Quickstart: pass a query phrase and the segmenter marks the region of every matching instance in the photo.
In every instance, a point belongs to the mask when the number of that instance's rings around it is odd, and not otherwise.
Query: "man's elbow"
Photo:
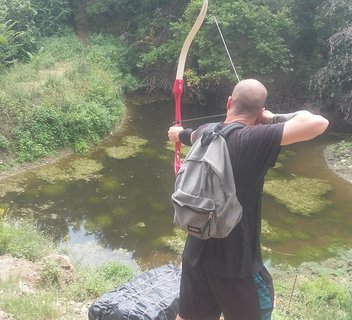
[[[329,124],[329,120],[321,116],[316,116],[316,122],[314,128],[314,130],[316,134],[315,136],[321,135],[324,131],[325,132]]]

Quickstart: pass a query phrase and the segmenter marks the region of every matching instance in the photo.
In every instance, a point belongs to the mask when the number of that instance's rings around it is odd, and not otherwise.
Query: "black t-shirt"
[[[243,208],[243,213],[241,221],[231,232],[227,238],[202,240],[190,235],[187,239],[183,254],[183,258],[194,266],[200,266],[212,273],[225,277],[232,277],[241,278],[257,272],[263,267],[260,244],[261,224],[261,199],[265,175],[270,167],[274,166],[281,148],[280,146],[284,124],[279,124],[250,126],[232,132],[227,139],[228,146],[235,179],[237,197]],[[193,133],[192,140],[194,141],[201,136],[204,126],[202,126]]]

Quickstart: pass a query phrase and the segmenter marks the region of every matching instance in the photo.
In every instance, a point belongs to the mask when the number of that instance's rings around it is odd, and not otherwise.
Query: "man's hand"
[[[183,129],[183,127],[181,126],[172,126],[171,128],[170,126],[168,133],[168,137],[170,141],[175,143],[179,141],[179,134]]]
[[[263,112],[259,114],[256,120],[256,124],[269,124],[273,123],[273,119],[275,114],[269,111],[270,110],[263,109]]]

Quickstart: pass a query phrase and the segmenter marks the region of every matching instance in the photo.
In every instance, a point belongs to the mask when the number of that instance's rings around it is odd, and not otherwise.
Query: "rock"
[[[46,265],[53,264],[57,265],[60,269],[61,273],[60,277],[62,282],[67,284],[74,280],[74,266],[73,266],[69,257],[65,255],[55,254],[51,254],[51,255],[45,257],[43,260],[44,268],[45,266]]]
[[[35,289],[40,278],[39,272],[33,262],[26,260],[12,257],[8,255],[0,256],[0,280],[5,281],[11,279],[17,279],[21,282],[25,283],[27,287],[27,290],[31,290]]]
[[[0,310],[0,320],[13,320],[13,319],[12,315],[6,313]]]

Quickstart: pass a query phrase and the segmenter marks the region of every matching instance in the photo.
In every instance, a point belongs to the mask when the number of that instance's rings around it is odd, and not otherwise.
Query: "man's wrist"
[[[193,129],[189,128],[187,129],[183,129],[183,130],[179,132],[179,138],[180,142],[186,145],[191,146],[191,135],[193,131]]]
[[[295,113],[279,114],[274,114],[272,121],[273,125],[274,124],[285,122],[295,117],[298,113],[299,112],[293,112]]]

